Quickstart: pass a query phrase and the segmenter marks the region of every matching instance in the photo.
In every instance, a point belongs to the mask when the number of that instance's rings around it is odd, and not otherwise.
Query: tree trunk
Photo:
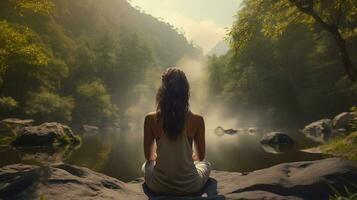
[[[357,77],[357,70],[355,69],[348,52],[346,46],[346,42],[344,38],[342,36],[337,27],[328,24],[324,21],[322,19],[319,15],[315,13],[312,6],[310,7],[302,7],[300,3],[295,0],[289,0],[290,2],[296,6],[298,10],[314,18],[314,19],[323,29],[331,34],[335,40],[337,45],[339,48],[339,53],[343,63],[345,71],[348,77],[351,81],[356,81]]]
[[[336,42],[340,52],[340,56],[344,65],[345,70],[350,80],[355,81],[356,81],[357,72],[353,64],[347,51],[346,45],[346,41],[343,38],[339,32],[337,28],[333,28],[330,33],[332,34]]]

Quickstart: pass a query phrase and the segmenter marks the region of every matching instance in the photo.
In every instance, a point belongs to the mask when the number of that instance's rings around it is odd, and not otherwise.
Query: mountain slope
[[[0,79],[4,80],[0,87],[0,96],[12,97],[19,104],[16,109],[6,114],[6,116],[12,115],[25,114],[31,117],[38,117],[28,113],[39,113],[44,119],[56,110],[62,112],[60,108],[39,108],[43,106],[40,102],[38,109],[33,112],[34,97],[40,92],[51,92],[51,98],[63,102],[62,96],[74,97],[74,105],[80,105],[88,100],[82,98],[79,89],[81,85],[89,86],[96,85],[98,92],[92,92],[91,96],[100,93],[105,96],[107,92],[109,97],[98,97],[99,104],[107,105],[107,109],[111,110],[111,101],[120,107],[125,107],[130,100],[128,95],[136,84],[148,78],[149,71],[162,71],[162,68],[174,65],[179,59],[185,56],[199,55],[200,51],[190,44],[184,36],[178,33],[174,27],[151,16],[143,13],[134,8],[125,0],[109,0],[105,1],[83,0],[53,0],[55,6],[49,15],[25,10],[21,12],[15,8],[14,1],[6,0],[0,2],[0,19],[15,29],[19,28],[31,31],[33,37],[29,38],[29,42],[42,47],[44,53],[48,56],[49,62],[43,67],[33,65],[25,66],[20,59],[10,55],[7,69]],[[70,112],[82,119],[88,118],[81,115],[82,111],[78,110],[78,106],[67,106],[68,109],[74,107]],[[19,80],[25,84],[18,84]],[[52,94],[60,96],[55,98]],[[35,99],[39,103],[41,99]],[[44,98],[49,96],[43,95]]]

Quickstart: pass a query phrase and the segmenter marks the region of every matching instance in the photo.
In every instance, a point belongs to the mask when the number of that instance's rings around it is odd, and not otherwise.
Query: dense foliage
[[[262,125],[296,125],[325,117],[331,117],[342,111],[346,111],[357,102],[357,87],[356,82],[350,81],[346,70],[342,53],[334,34],[321,25],[314,17],[301,11],[293,2],[305,3],[314,8],[313,12],[321,18],[328,26],[334,26],[346,44],[346,52],[349,56],[352,64],[356,65],[357,57],[357,9],[354,1],[310,1],[276,0],[272,1],[250,0],[245,0],[234,24],[230,31],[231,49],[227,54],[220,57],[212,56],[209,63],[211,93],[216,96],[217,100],[228,102],[235,111],[239,111],[247,119],[259,116],[262,120]]]
[[[132,7],[126,0],[109,0],[104,2],[88,0],[5,0],[0,3],[0,117],[31,117],[41,120],[75,121],[100,125],[113,121],[135,97],[127,98],[131,92],[149,71],[154,71],[171,65],[184,56],[189,56],[200,54],[199,50],[191,44],[169,24],[162,22],[151,16],[140,12]]]
[[[27,115],[33,116],[37,119],[44,121],[54,121],[58,120],[63,121],[71,121],[72,117],[72,111],[75,105],[72,97],[68,96],[69,97],[61,97],[54,93],[44,90],[45,91],[33,92],[29,93],[27,103],[26,101],[25,111]]]
[[[82,120],[82,123],[91,124],[102,124],[111,119],[115,118],[117,111],[116,106],[111,103],[110,95],[107,91],[104,85],[97,81],[93,81],[93,82],[81,84],[77,88],[77,92],[76,96],[77,102],[82,102],[77,107],[78,116],[80,116],[79,120]]]

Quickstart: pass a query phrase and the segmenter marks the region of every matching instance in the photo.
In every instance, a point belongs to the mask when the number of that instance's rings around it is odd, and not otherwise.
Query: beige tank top
[[[149,186],[153,191],[165,194],[182,194],[193,193],[199,191],[202,187],[202,182],[198,174],[192,158],[192,152],[193,154],[192,146],[190,142],[186,133],[186,127],[185,125],[183,133],[179,135],[176,139],[172,140],[167,135],[163,133],[160,138],[157,142],[157,153],[156,164],[153,171],[153,176],[149,184]]]

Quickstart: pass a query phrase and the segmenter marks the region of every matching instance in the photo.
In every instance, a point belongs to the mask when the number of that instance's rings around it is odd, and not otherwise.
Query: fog
[[[205,120],[206,130],[211,133],[216,127],[221,126],[225,128],[232,128],[247,127],[240,122],[240,116],[236,113],[231,113],[229,108],[222,102],[211,100],[213,99],[210,95],[209,90],[207,66],[206,59],[200,58],[184,57],[177,62],[174,66],[184,70],[190,85],[190,107],[191,111],[204,117]],[[123,120],[127,122],[131,128],[142,128],[144,117],[148,113],[156,110],[156,93],[161,83],[161,74],[166,70],[157,68],[154,70],[148,70],[145,77],[142,82],[136,85],[129,96],[134,97],[132,102],[125,110]]]

